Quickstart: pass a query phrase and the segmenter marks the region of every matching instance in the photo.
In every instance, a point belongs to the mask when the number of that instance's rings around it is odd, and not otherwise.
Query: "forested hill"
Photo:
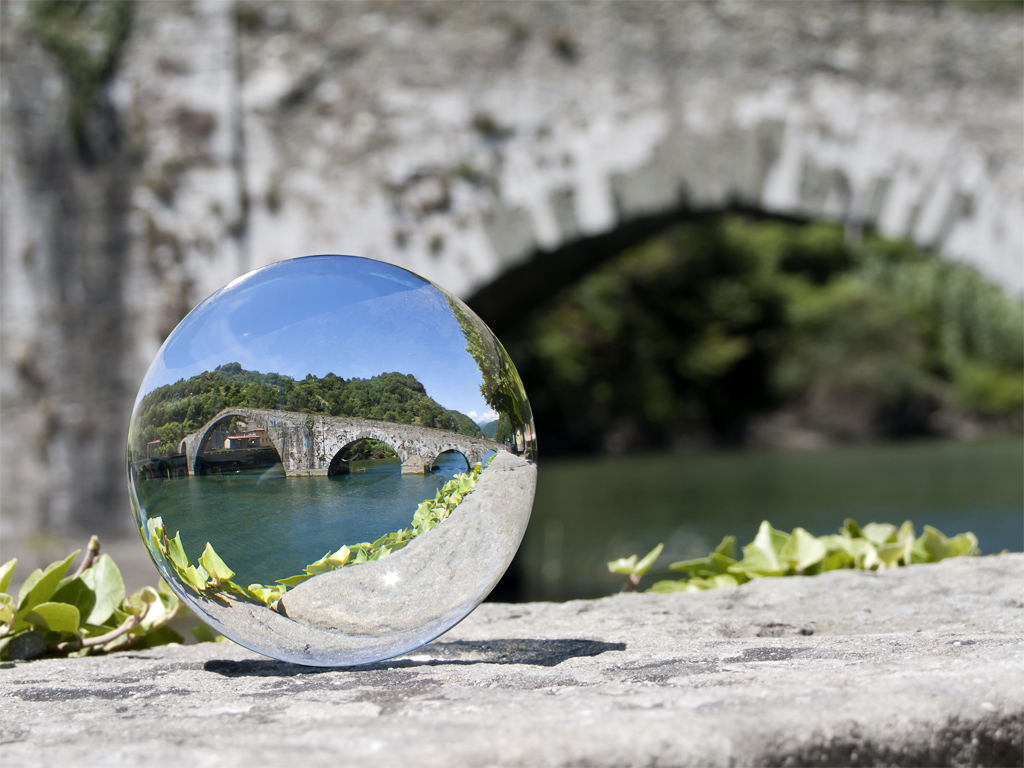
[[[133,443],[140,449],[152,440],[160,439],[162,452],[174,452],[181,438],[198,430],[223,409],[229,407],[244,407],[382,420],[404,424],[432,427],[478,437],[483,436],[480,429],[467,415],[444,408],[430,397],[422,384],[414,376],[395,372],[382,374],[369,379],[344,379],[330,373],[321,378],[309,374],[301,381],[276,373],[261,373],[244,369],[239,363],[230,363],[190,378],[157,388],[143,398]]]

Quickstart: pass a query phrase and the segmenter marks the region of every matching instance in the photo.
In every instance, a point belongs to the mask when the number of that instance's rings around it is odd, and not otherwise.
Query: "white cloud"
[[[499,420],[499,414],[492,409],[482,414],[479,414],[475,411],[470,411],[467,415],[475,422],[479,424],[484,424]]]

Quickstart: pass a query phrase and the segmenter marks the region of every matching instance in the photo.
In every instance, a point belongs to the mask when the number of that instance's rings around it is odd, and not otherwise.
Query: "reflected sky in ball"
[[[329,372],[346,379],[367,378],[392,371],[415,376],[424,386],[428,395],[444,407],[480,420],[491,410],[480,393],[481,371],[466,347],[466,340],[441,291],[424,279],[387,263],[346,256],[313,256],[279,262],[241,277],[208,298],[189,314],[167,341],[140,389],[139,398],[153,389],[234,362],[249,370],[279,373],[301,381],[308,373],[321,378]]]

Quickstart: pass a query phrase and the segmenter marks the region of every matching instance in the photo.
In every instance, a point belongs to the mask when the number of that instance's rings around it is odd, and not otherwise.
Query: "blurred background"
[[[99,535],[135,589],[156,576],[132,525],[123,474],[127,423],[140,381],[162,341],[193,306],[232,278],[274,261],[315,253],[354,253],[406,266],[458,294],[494,329],[519,368],[536,415],[541,472],[533,519],[520,555],[498,594],[503,599],[565,599],[608,594],[621,586],[604,562],[666,543],[654,579],[674,560],[705,555],[727,533],[748,542],[763,518],[780,528],[832,533],[847,517],[976,532],[985,553],[1024,549],[1024,157],[1024,28],[1021,2],[345,2],[8,0],[0,5],[0,548],[35,567]]]

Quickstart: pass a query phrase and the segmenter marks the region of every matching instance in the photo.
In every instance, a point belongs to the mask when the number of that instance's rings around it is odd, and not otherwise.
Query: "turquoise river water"
[[[947,534],[974,531],[984,554],[1024,550],[1024,444],[1019,437],[975,442],[937,441],[840,448],[816,451],[776,450],[704,453],[545,461],[541,442],[537,500],[520,555],[526,598],[559,600],[606,595],[619,590],[623,578],[607,573],[606,561],[648,551],[662,541],[666,548],[644,583],[680,576],[666,568],[671,562],[705,555],[727,535],[735,535],[739,546],[752,540],[762,519],[787,532],[800,525],[816,535],[834,533],[847,517],[862,523],[913,521],[919,534],[927,523]]]
[[[468,468],[461,454],[442,454],[436,462],[438,469],[428,475],[400,474],[400,464],[379,462],[364,473],[332,477],[285,477],[275,472],[152,480],[141,482],[146,517],[161,516],[170,535],[179,532],[186,553],[196,563],[208,541],[236,575],[235,581],[245,586],[254,583],[266,584],[301,573],[306,565],[345,545],[372,541],[389,532],[409,526],[419,502],[432,497],[455,474]]]

